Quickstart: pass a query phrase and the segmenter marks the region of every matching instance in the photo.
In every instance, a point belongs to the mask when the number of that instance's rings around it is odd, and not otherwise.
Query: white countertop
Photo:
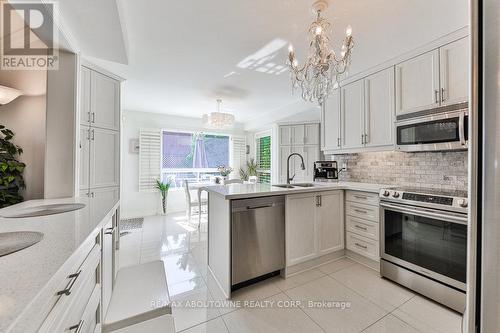
[[[221,185],[207,186],[202,188],[202,189],[214,194],[222,196],[227,200],[248,198],[255,197],[279,195],[283,195],[314,192],[332,190],[352,190],[377,193],[383,188],[388,188],[393,187],[388,185],[354,182],[340,182],[314,182],[315,187],[296,187],[288,189],[274,186],[267,184],[239,184]]]
[[[41,241],[32,246],[0,258],[0,332],[5,332],[15,324],[17,328],[13,331],[19,331],[18,325],[21,317],[26,318],[26,311],[36,311],[41,298],[48,297],[44,293],[44,289],[58,271],[62,269],[64,265],[69,259],[88,238],[93,236],[103,220],[113,209],[101,216],[91,218],[90,199],[85,197],[79,198],[28,201],[0,210],[4,212],[10,211],[20,208],[31,207],[44,204],[67,203],[82,203],[87,206],[79,210],[55,215],[25,218],[0,218],[0,232],[25,231],[37,231],[44,234]]]

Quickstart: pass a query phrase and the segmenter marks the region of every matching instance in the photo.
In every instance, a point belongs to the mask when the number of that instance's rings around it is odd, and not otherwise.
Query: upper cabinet
[[[440,73],[441,95],[441,105],[448,105],[468,101],[468,84],[469,80],[468,75],[469,58],[468,51],[468,38],[464,38],[446,45],[439,49],[440,55]]]
[[[396,113],[401,114],[410,113],[433,108],[468,101],[468,38],[464,38],[445,45],[435,50],[426,53],[396,65]]]
[[[320,131],[319,125],[316,123],[312,123],[314,124],[305,124],[304,127],[304,144],[307,145],[319,145],[320,135],[319,131]]]
[[[414,112],[432,108],[439,106],[439,50],[434,50],[411,59],[396,65],[396,113],[399,114]]]
[[[340,95],[340,89],[335,89],[332,93],[327,100],[323,103],[322,108],[322,118],[321,125],[322,123],[321,134],[321,147],[323,151],[332,151],[341,149],[341,128]]]
[[[119,130],[120,126],[119,109],[120,111],[120,82],[112,78],[98,72],[82,66],[81,77],[81,92],[80,113],[81,125],[84,125],[113,130]]]
[[[359,148],[363,146],[364,142],[364,94],[363,79],[349,84],[342,88],[341,89],[341,117],[343,121],[342,141],[341,139],[342,148],[346,149]]]
[[[394,131],[393,127],[394,121],[394,68],[390,68],[374,74],[364,79],[365,107],[365,132],[364,143],[367,147],[388,146],[394,144]]]

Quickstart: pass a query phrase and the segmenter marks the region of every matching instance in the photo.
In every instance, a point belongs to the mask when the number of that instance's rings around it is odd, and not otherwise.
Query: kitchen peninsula
[[[318,183],[293,184],[290,188],[264,184],[240,184],[209,186],[202,189],[209,193],[208,208],[208,265],[209,271],[226,297],[230,300],[232,291],[255,281],[280,273],[284,277],[341,257],[347,253],[357,259],[375,267],[379,259],[378,239],[371,239],[356,235],[356,240],[350,238],[351,233],[345,227],[345,211],[349,210],[361,224],[365,218],[371,225],[378,221],[378,193],[385,185],[351,182]],[[276,254],[271,258],[261,255],[261,251]]]

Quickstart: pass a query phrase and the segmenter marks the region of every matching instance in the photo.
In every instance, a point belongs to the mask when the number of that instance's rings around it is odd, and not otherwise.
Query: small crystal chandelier
[[[327,0],[318,0],[313,5],[313,9],[317,16],[316,20],[309,26],[310,44],[309,43],[310,53],[304,64],[300,67],[291,44],[289,47],[288,64],[290,66],[292,83],[292,90],[300,86],[302,92],[302,98],[306,101],[312,102],[317,101],[320,105],[324,101],[337,85],[341,75],[345,73],[350,63],[351,57],[351,52],[354,45],[352,34],[352,29],[349,25],[346,29],[346,36],[343,42],[340,57],[340,59],[330,47],[330,39],[328,35],[331,29],[331,24],[320,15],[328,6]]]
[[[221,112],[222,108],[222,99],[217,99],[217,111],[209,114],[204,114],[202,119],[204,124],[214,128],[218,128],[219,129],[229,127],[233,125],[235,120],[234,115],[227,113]]]

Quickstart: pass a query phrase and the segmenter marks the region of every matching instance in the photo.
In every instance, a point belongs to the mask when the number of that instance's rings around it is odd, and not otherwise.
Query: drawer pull
[[[111,227],[113,228],[107,228],[105,232],[106,235],[112,235],[114,232],[116,227]]]
[[[365,210],[355,209],[353,210],[355,211],[362,214],[366,214],[369,213]]]
[[[369,197],[358,195],[354,195],[354,197],[358,199],[367,200],[368,198]]]
[[[355,228],[360,229],[365,231],[369,230],[365,227],[359,226],[360,225],[355,225]]]
[[[69,328],[70,331],[74,330],[74,333],[80,333],[83,327],[84,321],[85,320],[80,320],[78,324],[70,327]]]
[[[57,295],[65,295],[67,296],[71,294],[71,290],[81,272],[81,270],[80,270],[76,273],[72,274],[67,277],[71,279],[73,279],[72,280],[66,289],[62,290],[57,292]]]
[[[367,246],[357,243],[355,243],[355,245],[366,250],[367,248]]]

